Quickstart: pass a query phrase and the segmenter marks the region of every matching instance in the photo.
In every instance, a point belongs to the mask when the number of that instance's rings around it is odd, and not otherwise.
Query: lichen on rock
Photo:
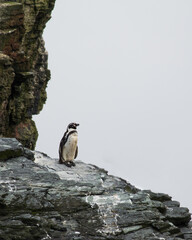
[[[32,115],[37,114],[41,111],[46,100],[46,91],[47,83],[50,78],[50,72],[47,65],[47,53],[44,46],[44,42],[42,38],[42,34],[47,21],[50,19],[55,0],[48,0],[38,1],[28,0],[24,1],[20,0],[10,1],[6,1],[0,0],[0,136],[11,137],[15,137],[19,139],[23,145],[29,148],[34,149],[38,134],[35,124],[32,120]]]

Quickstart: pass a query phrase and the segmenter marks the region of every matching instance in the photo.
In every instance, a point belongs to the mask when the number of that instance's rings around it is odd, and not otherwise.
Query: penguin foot
[[[72,166],[76,166],[76,165],[72,160],[71,164]]]
[[[67,167],[71,167],[72,166],[70,162],[71,161],[65,161],[64,163]]]
[[[76,166],[75,165],[75,163],[71,161],[65,161],[64,164],[68,167]]]

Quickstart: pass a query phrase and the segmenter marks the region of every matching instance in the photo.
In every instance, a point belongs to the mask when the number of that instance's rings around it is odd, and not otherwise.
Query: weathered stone
[[[165,206],[170,208],[175,207],[180,207],[180,203],[176,201],[165,201],[164,204],[167,205]]]
[[[35,160],[34,156],[34,152],[33,152],[30,150],[26,148],[23,148],[23,152],[24,150],[23,154],[25,157],[31,160]]]
[[[72,240],[76,239],[87,240],[102,240],[106,239],[115,240],[138,240],[142,239],[161,240],[172,240],[191,239],[192,234],[191,227],[188,225],[190,220],[190,214],[186,208],[180,208],[177,201],[170,201],[171,197],[165,194],[155,193],[143,190],[139,190],[124,180],[107,174],[108,172],[93,165],[77,161],[75,167],[69,168],[62,164],[58,164],[58,159],[51,159],[45,154],[35,152],[35,162],[28,159],[25,154],[26,150],[18,157],[9,159],[0,163],[0,239],[4,240],[13,239],[63,239]],[[9,139],[7,145],[11,147],[16,144],[16,140]],[[171,211],[170,206],[175,209]]]
[[[10,136],[14,136],[16,138],[26,147],[31,148],[29,149],[34,149],[35,147],[35,145],[38,135],[36,127],[34,121],[30,119],[28,119],[24,121],[19,123],[16,125],[14,125],[14,128],[10,128]]]
[[[11,94],[11,87],[14,80],[15,75],[14,70],[12,64],[13,62],[11,58],[4,54],[0,53],[0,136],[4,135],[4,134],[7,128],[8,130],[9,124],[9,116],[7,112],[7,108],[9,100],[9,98]]]
[[[31,119],[33,114],[38,114],[41,110],[46,100],[46,90],[47,83],[50,78],[50,72],[47,67],[47,53],[45,50],[42,35],[46,23],[50,18],[51,12],[54,6],[55,0],[50,0],[36,1],[32,0],[22,1],[21,0],[5,1],[1,0],[0,3],[0,136],[11,137],[16,137],[27,148],[34,149],[38,134],[34,123]]]
[[[187,208],[179,207],[174,207],[170,208],[167,208],[166,214],[166,218],[177,226],[188,224],[188,222],[189,222],[191,218],[191,214],[190,214],[188,209]]]
[[[190,222],[188,226],[189,227],[181,227],[181,232],[183,233],[184,237],[184,239],[191,240],[192,238],[192,222]]]
[[[171,198],[168,194],[160,193],[155,193],[149,190],[145,190],[143,191],[149,194],[151,199],[154,200],[162,201],[163,202],[171,200]]]
[[[23,152],[23,147],[16,139],[6,138],[0,138],[0,160],[6,160],[10,158],[17,157],[21,156]]]
[[[25,156],[29,159],[34,160],[34,153],[28,149],[24,148],[20,142],[18,142],[18,140],[11,138],[0,138],[0,160],[7,160],[11,158],[15,158],[21,156]]]

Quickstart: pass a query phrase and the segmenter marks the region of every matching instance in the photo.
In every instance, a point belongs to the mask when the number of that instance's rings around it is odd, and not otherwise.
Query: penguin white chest
[[[76,151],[77,145],[78,136],[77,133],[74,133],[70,135],[69,136],[66,143],[65,144],[64,148],[63,149],[63,157],[65,161],[72,161],[74,160]]]

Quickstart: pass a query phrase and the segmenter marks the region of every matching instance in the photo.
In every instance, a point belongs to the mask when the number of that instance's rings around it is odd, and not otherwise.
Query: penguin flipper
[[[74,159],[76,159],[76,158],[78,154],[78,147],[77,145],[75,155]]]
[[[62,151],[64,144],[65,140],[64,137],[63,137],[60,143],[59,150],[59,163],[63,164],[62,163],[66,160],[64,160],[62,155]]]

